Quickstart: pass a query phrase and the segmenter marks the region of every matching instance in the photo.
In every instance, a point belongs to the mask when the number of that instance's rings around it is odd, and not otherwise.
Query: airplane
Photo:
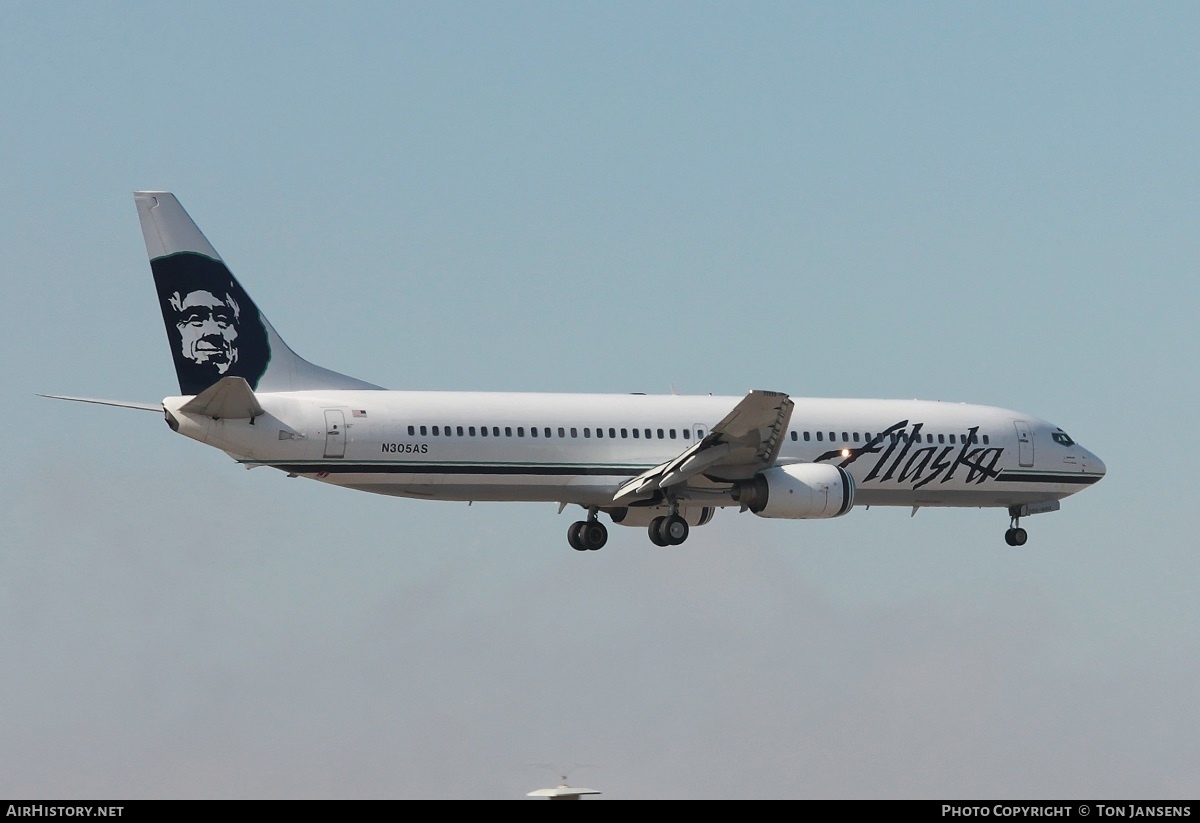
[[[587,516],[570,524],[567,543],[577,551],[598,551],[609,539],[601,513],[617,525],[644,528],[655,546],[678,546],[722,508],[736,508],[764,518],[813,519],[841,517],[857,507],[979,507],[1005,508],[1010,518],[1005,541],[1021,547],[1029,538],[1020,518],[1059,509],[1061,500],[1099,481],[1106,473],[1105,463],[1052,423],[1024,413],[990,406],[915,400],[793,398],[779,391],[752,390],[742,397],[664,395],[393,391],[313,364],[291,351],[172,193],[142,190],[134,196],[181,393],[156,405],[57,395],[44,396],[160,412],[173,431],[222,450],[245,467],[269,466],[292,476],[384,495],[452,501],[527,501],[582,506]]]

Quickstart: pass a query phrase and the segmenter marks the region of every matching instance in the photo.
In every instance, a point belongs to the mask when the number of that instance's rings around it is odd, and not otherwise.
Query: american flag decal
[[[356,410],[352,410],[352,416],[356,418],[364,418],[367,416],[367,412],[364,410],[360,410],[354,409]]]

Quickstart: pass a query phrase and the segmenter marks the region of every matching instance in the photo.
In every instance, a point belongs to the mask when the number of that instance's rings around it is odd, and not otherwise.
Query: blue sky
[[[1039,3],[627,3],[83,4],[10,2],[0,5],[0,238],[5,249],[3,395],[12,420],[0,493],[1,545],[0,794],[39,797],[520,797],[565,773],[611,797],[1192,797],[1199,791],[1200,731],[1194,431],[1200,146],[1200,11],[1193,4]],[[1006,547],[1003,512],[871,509],[828,523],[776,523],[725,511],[678,549],[654,549],[641,530],[614,529],[604,552],[572,553],[554,505],[429,503],[367,496],[237,467],[223,455],[173,435],[152,415],[40,400],[38,391],[156,402],[175,386],[130,192],[140,188],[173,190],[291,346],[314,362],[393,388],[740,393],[754,387],[814,396],[915,397],[1005,405],[1053,420],[1107,461],[1109,477],[1053,514],[1030,519],[1027,547]]]

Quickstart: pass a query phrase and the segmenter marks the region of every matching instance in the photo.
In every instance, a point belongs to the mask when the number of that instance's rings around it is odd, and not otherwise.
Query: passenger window
[[[590,428],[586,426],[583,430],[583,434],[585,438],[590,438]]]
[[[938,438],[938,443],[940,444],[944,444],[945,442],[945,435],[939,433]]]
[[[578,436],[576,427],[571,427],[570,430],[570,434],[571,438],[577,438]]]
[[[497,426],[493,426],[492,429],[492,433],[494,437],[499,437],[500,435],[500,428]]]
[[[687,428],[682,430],[682,435],[683,439],[690,439],[690,432]]]
[[[476,436],[476,430],[474,426],[469,426],[468,429],[469,434],[472,438]]]
[[[672,428],[670,429],[669,430],[669,438],[672,439],[677,439],[676,434],[676,430]]]
[[[565,428],[563,427],[558,427],[558,437],[561,438],[565,438],[566,434],[565,433]],[[572,436],[574,436],[573,433]]]
[[[488,436],[488,427],[484,426],[480,428],[480,434],[483,438]]]
[[[415,428],[412,424],[407,427],[408,434],[411,436],[415,435]]]
[[[983,443],[987,446],[990,442],[989,437],[987,434],[983,435]]]
[[[639,430],[635,428],[632,431],[633,436],[635,439],[639,438]]]
[[[657,435],[658,439],[664,439],[664,430],[660,428],[661,429],[657,429]]]
[[[853,442],[858,443],[859,441],[859,433],[855,431],[852,435]]]
[[[625,427],[620,430],[621,432],[621,437],[624,438],[628,438],[628,431]]]
[[[616,435],[616,431],[615,428],[610,427],[608,431],[608,436],[615,439]]]
[[[804,441],[809,442],[810,440],[810,432],[806,431],[803,433],[803,437]]]
[[[816,438],[818,442],[824,441],[823,440],[823,432],[819,431],[817,432],[816,433]]]
[[[425,425],[421,425],[423,426],[420,426],[420,433],[423,437],[427,435],[427,428]]]
[[[596,434],[597,438],[603,438],[604,436],[604,430],[601,426],[596,429]]]
[[[544,430],[544,437],[549,439],[552,435],[551,428],[549,427],[545,427]]]
[[[790,432],[790,437],[793,442],[799,441],[798,440],[798,433],[794,430]]]

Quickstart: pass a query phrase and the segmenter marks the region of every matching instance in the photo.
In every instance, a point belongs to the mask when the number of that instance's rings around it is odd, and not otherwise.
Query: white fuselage
[[[346,391],[258,392],[265,413],[253,419],[216,420],[179,411],[187,397],[167,398],[163,406],[180,433],[222,449],[247,466],[265,465],[332,484],[389,495],[446,500],[547,501],[611,507],[615,491],[624,481],[687,450],[740,401],[738,397],[652,395]],[[794,398],[795,405],[777,464],[818,462],[842,466],[854,477],[858,505],[929,506],[1009,506],[1062,499],[1101,479],[1106,468],[1097,457],[1044,420],[997,407],[930,401]],[[730,478],[710,475],[680,501],[705,506],[737,505],[728,493]]]
[[[246,466],[266,466],[335,485],[395,496],[447,500],[544,501],[584,506],[588,515],[568,527],[567,541],[576,551],[598,551],[608,540],[599,512],[624,526],[644,526],[655,546],[681,545],[692,527],[707,523],[716,507],[737,506],[765,518],[804,519],[840,517],[857,505],[1007,507],[1010,516],[1006,543],[1023,546],[1028,536],[1019,518],[1058,509],[1058,501],[1101,479],[1106,469],[1098,458],[1044,420],[1001,408],[937,402],[840,399],[796,399],[776,390],[754,389],[741,397],[439,392],[395,392],[309,362],[290,349],[171,192],[140,191],[135,201],[181,395],[162,401],[169,426],[189,437],[221,449]]]

